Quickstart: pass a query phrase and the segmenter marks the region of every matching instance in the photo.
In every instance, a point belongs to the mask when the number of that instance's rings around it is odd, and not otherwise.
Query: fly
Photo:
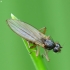
[[[27,40],[29,47],[29,48],[33,48],[37,46],[38,45],[39,46],[43,46],[41,47],[44,48],[45,52],[46,53],[42,55],[45,56],[48,61],[49,61],[48,55],[47,54],[47,50],[53,50],[55,53],[60,52],[62,47],[61,46],[59,43],[55,43],[54,41],[50,39],[50,37],[45,35],[46,31],[46,27],[42,28],[43,29],[38,30],[32,26],[19,20],[13,19],[8,19],[7,22],[9,26],[13,31],[26,40]],[[36,52],[36,56],[40,55],[39,54],[39,49],[40,49],[38,46],[36,51],[38,52]],[[30,43],[34,44],[32,45],[34,46],[30,46]]]

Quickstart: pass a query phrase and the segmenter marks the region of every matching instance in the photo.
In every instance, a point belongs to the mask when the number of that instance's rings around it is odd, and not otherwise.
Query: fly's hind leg
[[[46,27],[42,27],[44,28],[39,29],[40,32],[44,34],[46,33]],[[48,39],[50,39],[50,36],[45,37]]]
[[[44,28],[39,29],[40,32],[44,34],[46,33],[46,27],[42,27]]]
[[[37,47],[36,54],[36,56],[38,56],[40,51],[40,47]]]
[[[36,45],[28,41],[27,41],[29,49],[30,48],[31,50],[31,48],[35,48],[36,46]],[[30,44],[33,44],[31,47]]]
[[[36,47],[36,50],[31,50],[34,52],[36,52],[36,56],[40,55],[39,54],[40,47],[38,47],[35,46],[37,45],[28,41],[28,45],[30,49],[35,48]],[[30,44],[33,44],[31,47]],[[32,52],[29,53],[31,54]]]
[[[40,47],[36,47],[36,50],[31,50],[36,53],[36,56],[38,56],[40,52]]]

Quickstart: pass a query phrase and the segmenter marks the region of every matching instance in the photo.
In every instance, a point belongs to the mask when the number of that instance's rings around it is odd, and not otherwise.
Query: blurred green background
[[[6,19],[12,18],[10,16],[11,12],[12,13],[19,19],[30,24],[38,29],[39,29],[45,26],[46,28],[47,26],[47,30],[46,35],[50,35],[53,39],[54,41],[58,42],[62,45],[63,49],[62,47],[62,52],[60,53],[55,54],[54,52],[50,51],[49,54],[50,62],[47,62],[46,58],[45,60],[44,58],[45,65],[46,63],[47,69],[45,70],[70,70],[70,1],[68,0],[0,0],[0,70],[36,70],[34,66],[34,64],[33,64],[28,52],[27,53],[27,49],[26,49],[24,44],[21,38],[10,29],[6,23]]]

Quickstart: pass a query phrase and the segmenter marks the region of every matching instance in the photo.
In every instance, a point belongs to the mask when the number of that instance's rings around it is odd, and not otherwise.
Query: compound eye
[[[56,47],[54,47],[53,51],[56,53],[60,50]]]
[[[60,44],[56,43],[56,47],[60,47]]]

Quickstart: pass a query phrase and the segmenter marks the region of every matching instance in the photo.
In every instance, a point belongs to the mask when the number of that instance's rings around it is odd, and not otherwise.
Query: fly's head
[[[59,43],[55,43],[55,48],[54,46],[53,50],[55,53],[60,52],[62,47],[61,46]]]
[[[62,47],[61,46],[59,43],[53,43],[55,42],[49,39],[45,39],[47,40],[44,40],[44,46],[45,44],[44,48],[48,50],[52,50],[52,48],[55,53],[60,52]]]

